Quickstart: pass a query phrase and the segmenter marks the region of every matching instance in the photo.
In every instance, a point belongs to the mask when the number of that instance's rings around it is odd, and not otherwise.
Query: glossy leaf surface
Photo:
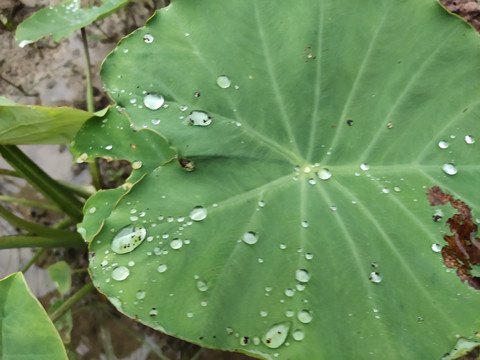
[[[480,174],[478,137],[480,85],[470,79],[480,77],[478,35],[467,24],[445,12],[435,1],[297,1],[295,6],[285,0],[270,3],[255,1],[176,1],[153,17],[146,26],[123,40],[105,62],[102,73],[108,91],[125,111],[139,136],[153,131],[166,137],[184,163],[169,162],[147,173],[127,191],[115,192],[100,220],[86,208],[82,229],[94,254],[90,268],[94,283],[121,311],[153,327],[204,346],[240,351],[269,359],[414,359],[439,358],[453,347],[458,335],[468,338],[479,329],[479,295],[444,267],[440,253],[446,217],[437,223],[424,193],[434,184],[470,205],[474,215],[479,216],[478,178]],[[134,241],[115,254],[113,244],[129,230]],[[87,205],[99,208],[108,192],[92,197]],[[451,72],[451,63],[458,63],[458,71]]]

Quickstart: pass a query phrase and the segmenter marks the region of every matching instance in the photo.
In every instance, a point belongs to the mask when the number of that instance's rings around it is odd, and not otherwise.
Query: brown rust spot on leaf
[[[480,277],[471,275],[472,265],[480,264],[480,239],[475,236],[477,232],[477,225],[474,223],[470,207],[464,202],[459,199],[455,199],[452,195],[444,193],[437,185],[427,190],[427,197],[431,206],[450,204],[458,212],[446,221],[450,229],[453,234],[443,236],[448,245],[443,246],[441,253],[443,257],[444,263],[448,268],[457,268],[457,274],[463,282],[466,282],[475,289],[480,290]]]

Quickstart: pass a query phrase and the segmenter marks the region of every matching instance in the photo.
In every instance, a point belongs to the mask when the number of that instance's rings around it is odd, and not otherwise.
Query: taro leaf
[[[480,326],[479,295],[443,266],[436,244],[443,241],[444,222],[435,222],[425,194],[427,188],[436,185],[472,206],[473,215],[480,213],[478,190],[480,148],[473,137],[478,135],[480,83],[471,80],[480,77],[478,36],[470,26],[448,13],[432,0],[347,1],[311,0],[266,2],[233,0],[175,1],[160,11],[144,27],[122,41],[105,62],[102,73],[108,91],[128,115],[135,128],[154,130],[166,136],[182,158],[195,161],[196,170],[188,172],[173,161],[146,174],[110,208],[101,228],[95,225],[90,268],[95,285],[124,313],[155,328],[207,347],[235,350],[270,359],[436,359],[453,347],[458,335],[469,338]],[[84,227],[97,215],[86,212]],[[102,206],[94,195],[89,206]]]
[[[5,145],[49,144],[66,143],[70,142],[82,124],[88,119],[92,117],[91,113],[73,108],[63,107],[54,108],[50,107],[22,105],[2,105],[0,108],[0,144]]]
[[[103,0],[101,6],[93,6],[85,8],[81,8],[80,0],[68,0],[57,5],[46,7],[36,12],[30,17],[18,25],[15,36],[17,44],[21,47],[36,41],[48,35],[52,35],[54,40],[58,42],[75,31],[107,16],[125,6],[131,0]]]
[[[24,360],[35,359],[68,359],[59,335],[54,326],[51,322],[42,306],[29,290],[22,273],[15,273],[0,281],[0,321],[2,340],[0,343],[0,358],[5,359],[20,359]]]
[[[57,289],[61,294],[65,294],[66,292],[70,290],[72,281],[71,278],[72,273],[69,265],[64,261],[59,261],[49,266],[47,271],[52,281]]]

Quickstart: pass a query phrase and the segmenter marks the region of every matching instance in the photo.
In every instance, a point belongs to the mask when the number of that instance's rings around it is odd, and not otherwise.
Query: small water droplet
[[[265,311],[261,311],[260,314],[261,317],[267,317],[268,315],[269,314]]]
[[[469,144],[473,144],[475,143],[475,139],[474,137],[470,135],[466,135],[465,138],[464,137],[466,143]]]
[[[293,310],[288,310],[285,312],[285,316],[289,318],[293,317],[295,314]]]
[[[304,335],[305,336],[303,331],[299,329],[296,329],[292,334],[293,339],[297,341],[300,341],[304,339]]]
[[[89,209],[89,213],[90,213],[92,214],[96,212],[96,207],[92,207]]]
[[[295,292],[295,290],[290,288],[289,288],[284,291],[284,292],[287,297],[291,297],[294,296]]]
[[[223,89],[229,88],[231,86],[231,82],[230,78],[224,75],[222,75],[217,77],[216,82],[219,87]]]
[[[145,43],[152,43],[154,39],[153,35],[152,35],[148,33],[144,35],[143,39]]]
[[[454,164],[450,163],[449,163],[442,165],[442,170],[448,175],[453,175],[457,174],[458,171]]]
[[[191,312],[189,312],[186,314],[188,318],[191,318],[195,315]]]
[[[283,345],[288,335],[290,327],[290,322],[283,322],[274,325],[270,327],[262,338],[262,342],[268,347],[273,349],[278,348]]]
[[[370,277],[369,275],[369,280],[374,283],[379,283],[383,280],[382,279],[381,275],[377,272],[371,272]]]
[[[306,259],[309,260],[313,259],[313,254],[311,253],[306,253],[305,256]]]
[[[396,186],[393,188],[395,192],[400,192],[401,191],[400,187]]]
[[[115,253],[119,254],[123,254],[128,253],[132,251],[136,248],[142,243],[146,236],[146,229],[141,226],[126,226],[116,234],[112,241],[111,248]]]
[[[193,208],[189,215],[190,219],[194,220],[195,221],[200,221],[204,220],[207,216],[207,209],[201,206],[197,206]]]
[[[158,272],[161,273],[165,272],[167,269],[167,265],[163,264],[161,265],[159,265],[157,269]]]
[[[199,126],[206,126],[210,125],[212,121],[212,117],[210,116],[206,113],[202,111],[199,111],[195,110],[190,113],[188,117],[188,123],[192,125]]]
[[[170,246],[171,248],[176,250],[180,249],[183,245],[183,241],[177,237],[170,242]]]
[[[242,241],[243,241],[247,244],[252,245],[258,242],[258,237],[255,232],[249,231],[250,232],[245,232],[242,236]]]
[[[330,206],[330,210],[335,211],[337,210],[337,207],[335,206]]]
[[[105,148],[105,150],[111,150],[113,147],[113,145],[106,145]]]
[[[386,194],[390,193],[390,190],[387,188],[382,188],[382,193]]]
[[[157,315],[158,314],[158,310],[156,308],[152,308],[149,313],[149,316],[153,317]]]
[[[142,161],[135,161],[131,164],[132,168],[132,169],[136,170],[141,168],[143,165]]]
[[[136,297],[136,298],[140,300],[145,298],[146,294],[146,292],[144,291],[139,290],[138,292],[137,290]]]
[[[119,281],[125,280],[128,276],[129,276],[130,272],[128,268],[124,266],[119,266],[112,271],[112,279]]]
[[[322,180],[327,180],[331,178],[332,176],[331,172],[328,169],[324,168],[317,172],[317,176]]]
[[[303,221],[302,220],[301,225],[303,228],[307,228],[309,225],[307,221]]]
[[[263,208],[265,205],[265,201],[259,201],[258,204],[259,207]]]
[[[432,244],[432,246],[431,247],[434,252],[437,252],[435,253],[441,252],[442,246],[438,244]]]
[[[161,121],[160,119],[152,119],[151,122],[153,125],[159,125]]]
[[[311,277],[311,276],[307,270],[303,269],[297,269],[295,273],[295,277],[297,281],[305,283],[309,281]]]
[[[363,162],[360,166],[360,169],[364,171],[370,170],[368,169],[370,168],[368,164],[364,163]]]
[[[449,143],[447,141],[443,140],[442,140],[438,142],[438,147],[442,149],[445,149],[449,147]]]
[[[204,292],[208,290],[208,284],[205,282],[200,280],[196,282],[198,283],[196,284],[199,291]]]
[[[298,320],[304,324],[309,323],[311,322],[313,317],[311,312],[308,310],[301,310],[297,315]]]
[[[316,184],[316,180],[313,178],[311,178],[308,180],[309,184],[314,185]]]

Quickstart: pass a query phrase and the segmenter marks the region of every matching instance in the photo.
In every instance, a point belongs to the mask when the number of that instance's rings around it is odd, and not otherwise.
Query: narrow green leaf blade
[[[26,360],[47,359],[68,359],[59,335],[42,306],[30,291],[24,279],[22,273],[16,273],[7,277],[0,281],[0,324],[1,328],[0,357],[3,359],[22,359]]]

